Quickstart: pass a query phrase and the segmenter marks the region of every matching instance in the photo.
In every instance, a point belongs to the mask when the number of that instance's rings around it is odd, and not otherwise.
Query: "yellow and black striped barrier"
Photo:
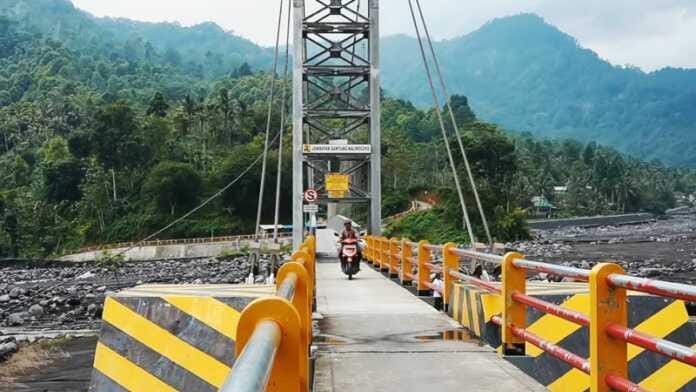
[[[242,310],[255,299],[272,295],[275,291],[274,286],[190,285],[185,286],[167,285],[148,285],[134,288],[109,297],[105,301],[102,326],[96,352],[90,390],[102,392],[131,391],[218,391],[234,363],[237,326]]]
[[[628,305],[628,326],[637,331],[690,347],[696,346],[696,329],[690,321],[684,302],[637,293],[629,292]],[[648,390],[666,392],[696,391],[696,369],[653,352],[628,344],[628,369],[631,380]],[[500,296],[463,283],[453,283],[453,299],[448,314],[476,335],[500,351],[501,347],[501,336],[500,327],[491,321],[492,317],[502,312],[503,303]],[[589,389],[590,377],[557,359],[528,342],[525,346],[526,356],[510,356],[506,358],[512,362],[552,391],[564,392],[585,391]],[[527,307],[527,329],[549,341],[583,357],[588,357],[589,335],[587,328]],[[528,282],[527,295],[582,313],[590,313],[590,301],[586,283],[542,283]]]

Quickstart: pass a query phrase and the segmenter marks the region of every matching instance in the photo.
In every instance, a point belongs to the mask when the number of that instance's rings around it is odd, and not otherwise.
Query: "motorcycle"
[[[347,275],[349,280],[352,280],[353,276],[357,274],[360,270],[361,254],[359,251],[359,244],[357,239],[349,239],[341,240],[341,246],[340,259],[342,271]]]

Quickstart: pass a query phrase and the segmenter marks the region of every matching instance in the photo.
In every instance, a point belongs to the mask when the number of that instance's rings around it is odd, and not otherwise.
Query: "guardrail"
[[[634,277],[626,275],[622,267],[615,263],[600,263],[591,270],[568,267],[528,260],[521,253],[511,252],[502,256],[458,248],[452,243],[441,246],[430,245],[425,240],[416,244],[410,241],[368,236],[365,254],[368,261],[381,270],[401,276],[401,284],[410,284],[416,280],[419,293],[436,288],[427,281],[431,271],[442,271],[444,287],[441,291],[445,307],[451,303],[454,280],[463,281],[503,298],[502,315],[492,317],[491,321],[501,326],[501,337],[504,355],[524,355],[524,344],[529,343],[590,376],[591,392],[622,391],[633,392],[646,390],[628,379],[627,344],[631,344],[692,366],[696,366],[696,352],[691,348],[662,339],[628,328],[627,297],[628,290],[674,299],[696,302],[696,287],[687,285]],[[590,295],[590,314],[588,315],[526,295],[526,281],[528,271],[548,273],[576,281],[587,282]],[[527,330],[527,306],[590,329],[589,361]],[[461,272],[459,264],[462,259],[498,264],[502,270],[501,282],[497,283],[482,280]],[[438,264],[431,262],[433,251],[441,252],[442,262]],[[418,251],[417,258],[412,254],[415,247]]]
[[[81,253],[95,251],[136,247],[163,246],[175,245],[198,244],[204,244],[220,242],[233,242],[245,240],[255,240],[256,236],[252,234],[250,235],[224,236],[214,237],[195,238],[185,239],[155,240],[136,242],[124,242],[92,246],[79,249],[74,253]],[[292,237],[286,236],[282,236],[278,238],[282,240]],[[266,237],[262,237],[259,239],[269,239]]]
[[[288,391],[305,392],[309,390],[309,353],[312,340],[312,306],[314,302],[316,242],[314,237],[309,237],[301,246],[299,251],[293,254],[291,261],[284,264],[277,273],[276,296],[257,299],[247,306],[242,313],[237,327],[236,344],[236,361],[220,392],[253,392],[264,391],[268,389]]]

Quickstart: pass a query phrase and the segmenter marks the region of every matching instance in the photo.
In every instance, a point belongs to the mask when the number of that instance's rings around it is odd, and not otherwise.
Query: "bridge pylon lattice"
[[[293,237],[295,246],[302,242],[305,223],[302,195],[307,188],[314,188],[319,192],[321,205],[326,205],[329,214],[335,211],[336,204],[349,203],[369,204],[369,231],[377,236],[380,232],[381,216],[380,83],[379,70],[379,0],[369,0],[361,7],[362,0],[293,0],[294,15],[293,136]]]

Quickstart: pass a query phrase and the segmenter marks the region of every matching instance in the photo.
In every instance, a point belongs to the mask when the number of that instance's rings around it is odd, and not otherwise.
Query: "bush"
[[[500,241],[514,241],[530,239],[530,234],[526,219],[526,215],[524,210],[518,208],[509,213],[507,213],[501,208],[496,209],[495,220],[493,227],[493,234],[496,239]]]

